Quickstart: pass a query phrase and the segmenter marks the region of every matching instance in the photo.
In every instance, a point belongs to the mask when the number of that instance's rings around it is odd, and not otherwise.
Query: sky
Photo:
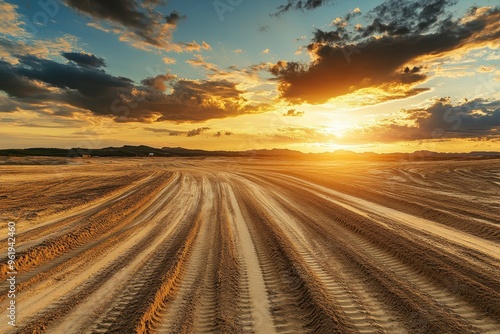
[[[371,0],[216,0],[204,1],[70,0],[0,1],[0,148],[55,147],[103,148],[108,146],[139,145],[216,150],[239,150],[285,148],[307,152],[323,152],[344,149],[359,152],[410,152],[421,150],[445,152],[500,151],[500,7],[496,0],[463,1],[445,0]]]

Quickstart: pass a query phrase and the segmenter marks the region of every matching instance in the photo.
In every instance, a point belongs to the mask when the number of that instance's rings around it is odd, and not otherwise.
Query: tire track
[[[491,325],[496,322],[491,318],[485,317],[472,308],[462,300],[446,290],[447,284],[444,285],[445,290],[436,288],[434,284],[426,280],[417,272],[403,265],[400,260],[390,256],[387,252],[377,249],[365,240],[359,242],[360,238],[351,234],[338,241],[347,240],[354,244],[357,239],[358,241],[356,249],[361,250],[371,249],[368,256],[381,260],[381,264],[390,268],[390,271],[395,272],[398,276],[410,281],[414,285],[421,291],[425,292],[431,298],[436,299],[439,304],[446,305],[448,313],[455,313],[466,320],[466,322],[476,326],[476,330],[484,330],[499,329],[498,325]],[[338,215],[345,211],[344,215],[349,215],[349,211],[338,208],[330,211],[329,215]],[[316,194],[318,197],[311,201],[317,202],[321,202],[323,196]],[[311,212],[318,212],[322,210],[321,207],[315,207]],[[376,235],[378,239],[382,235],[389,233],[387,230]],[[395,238],[393,238],[385,244],[394,243]],[[407,248],[410,242],[408,238],[405,244]],[[464,279],[458,279],[458,283],[464,281]],[[339,233],[338,228],[334,234]],[[384,256],[379,257],[383,251]],[[293,212],[293,204],[290,208]],[[405,246],[401,243],[400,248]],[[321,237],[320,233],[316,238]],[[349,226],[349,222],[344,224]],[[430,264],[427,259],[426,264]],[[343,248],[348,249],[347,245]],[[305,189],[304,186],[299,189]],[[325,206],[331,206],[331,204]]]
[[[163,235],[160,242],[143,262],[127,284],[127,289],[120,294],[113,306],[96,325],[98,333],[103,329],[108,333],[141,332],[151,331],[155,326],[155,320],[168,297],[172,293],[177,280],[181,275],[186,257],[200,228],[200,210],[199,197],[196,197],[191,207],[187,206],[185,199],[178,205],[179,210],[183,205],[185,207],[181,210],[172,213],[173,226],[177,227],[169,238]],[[196,180],[192,180],[191,186],[196,187]],[[119,322],[123,318],[127,319],[127,323]],[[189,195],[191,191],[185,193]]]
[[[224,184],[227,196],[228,210],[231,214],[233,228],[238,237],[242,260],[244,264],[244,271],[246,274],[245,286],[248,286],[248,295],[251,318],[244,323],[244,328],[248,331],[258,334],[272,334],[276,332],[273,326],[273,320],[270,311],[270,306],[269,297],[266,289],[262,271],[252,238],[248,229],[247,224],[242,214],[234,191],[228,183]]]
[[[355,331],[354,327],[343,317],[342,312],[338,306],[332,301],[327,292],[325,285],[311,267],[300,256],[300,252],[293,248],[295,243],[291,240],[282,232],[277,223],[272,217],[274,207],[267,206],[268,211],[262,207],[264,200],[264,194],[255,193],[255,187],[246,183],[245,186],[250,187],[244,201],[247,206],[247,210],[253,214],[252,222],[259,226],[258,228],[271,246],[268,252],[275,253],[276,258],[270,258],[274,266],[280,266],[276,262],[280,261],[283,268],[288,268],[287,273],[285,273],[294,286],[294,290],[297,306],[310,317],[304,320],[303,326],[310,331],[322,332],[327,330],[337,332],[350,333]],[[260,198],[259,202],[255,202],[255,198]]]
[[[93,215],[85,217],[74,226],[74,229],[63,234],[56,234],[46,239],[42,239],[39,244],[17,254],[17,272],[22,273],[31,270],[34,266],[39,266],[85,244],[104,232],[108,233],[111,231],[120,229],[126,222],[116,215],[117,212],[124,216],[132,215],[133,219],[133,212],[146,202],[150,193],[156,191],[161,185],[160,176],[156,176],[144,184],[137,190],[133,192],[140,199],[133,198],[127,195],[111,203],[107,206],[98,211],[95,211]],[[0,279],[4,279],[5,275],[8,270],[8,267],[5,261],[0,266]]]
[[[109,264],[109,266],[90,276],[90,278],[74,286],[73,291],[69,290],[70,294],[60,296],[60,298],[49,303],[51,306],[38,313],[38,317],[30,320],[25,328],[20,328],[17,332],[24,333],[31,332],[36,333],[44,331],[48,324],[68,313],[72,309],[78,305],[85,298],[97,289],[104,281],[113,276],[115,272],[123,269],[131,260],[135,254],[140,254],[146,247],[148,243],[140,243],[135,245],[124,254],[115,258],[113,262]],[[158,230],[152,230],[149,236],[152,239],[158,236]]]
[[[345,317],[344,321],[350,324],[351,327],[350,332],[357,332],[370,333],[381,332],[382,328],[376,320],[369,315],[366,308],[360,301],[360,296],[353,292],[341,278],[337,272],[339,263],[331,264],[327,265],[318,254],[325,254],[321,249],[315,245],[314,239],[307,237],[308,231],[301,229],[307,225],[297,221],[297,217],[303,216],[303,213],[297,211],[291,203],[290,197],[285,199],[273,194],[274,190],[266,193],[255,185],[248,185],[248,181],[240,180],[240,182],[245,183],[252,188],[254,197],[261,199],[261,203],[265,203],[264,207],[269,216],[273,217],[275,225],[285,227],[285,225],[290,239],[290,244],[298,248],[298,253],[309,269],[322,285],[325,295],[329,297],[328,304],[337,309],[338,315]],[[382,323],[389,317],[384,314],[379,319]],[[328,253],[328,258],[331,263],[332,255]],[[394,323],[389,327],[393,328],[398,326]],[[331,270],[332,265],[337,270]],[[372,300],[369,304],[373,304]]]

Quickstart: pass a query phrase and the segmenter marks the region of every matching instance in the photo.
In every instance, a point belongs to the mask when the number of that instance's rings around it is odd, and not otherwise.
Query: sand
[[[8,326],[5,314],[0,324],[0,333],[473,333],[500,333],[500,164],[500,160],[411,162],[335,161],[285,161],[257,159],[105,158],[60,160],[29,158],[25,166],[21,157],[13,163],[0,165],[0,246],[7,248],[7,221],[16,221],[17,280],[16,287],[17,327]],[[0,310],[9,305],[6,256],[0,259]]]

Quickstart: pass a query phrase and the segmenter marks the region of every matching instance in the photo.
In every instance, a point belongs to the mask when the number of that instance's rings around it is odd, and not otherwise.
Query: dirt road
[[[100,159],[74,160],[71,165],[0,166],[0,246],[7,250],[7,221],[16,221],[16,328],[7,325],[7,257],[0,260],[0,284],[1,333],[500,333],[500,161],[384,162],[302,162],[250,159]]]

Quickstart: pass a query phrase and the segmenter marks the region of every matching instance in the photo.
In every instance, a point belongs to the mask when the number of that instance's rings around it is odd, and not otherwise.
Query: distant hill
[[[275,158],[316,159],[333,158],[356,159],[385,160],[406,160],[410,161],[429,160],[458,159],[469,159],[500,158],[500,152],[481,152],[459,153],[441,153],[429,151],[417,151],[413,153],[395,153],[379,154],[367,152],[368,153],[357,153],[350,151],[342,150],[326,153],[304,153],[297,151],[287,149],[283,149],[235,151],[210,151],[194,149],[188,149],[179,147],[173,148],[169,147],[155,148],[143,145],[137,146],[126,145],[122,147],[109,147],[97,149],[73,148],[69,149],[51,148],[4,149],[0,150],[0,156],[35,156],[64,157],[71,158],[88,156],[95,157],[147,157],[151,154],[157,157],[252,157]]]

